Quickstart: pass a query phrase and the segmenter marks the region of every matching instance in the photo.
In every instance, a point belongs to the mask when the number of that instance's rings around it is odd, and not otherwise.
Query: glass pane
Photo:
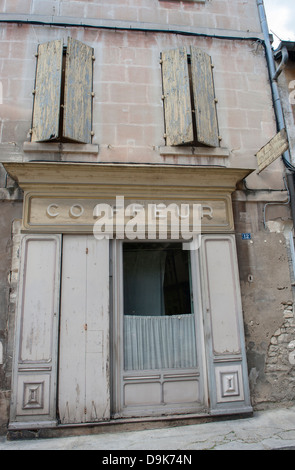
[[[124,358],[125,370],[133,370],[196,367],[196,352],[194,318],[191,298],[189,256],[189,251],[182,250],[182,245],[177,243],[124,243],[123,248],[124,302]]]

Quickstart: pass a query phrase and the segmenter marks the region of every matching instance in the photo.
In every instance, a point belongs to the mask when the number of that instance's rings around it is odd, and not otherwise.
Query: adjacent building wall
[[[22,213],[22,204],[20,200],[13,201],[1,199],[0,204],[0,229],[1,233],[0,242],[0,340],[0,434],[5,433],[9,415],[9,406],[11,383],[11,368],[14,322],[16,291],[16,286],[15,279],[18,275],[18,259],[17,254],[13,249],[13,244],[16,240],[15,232],[20,221]]]

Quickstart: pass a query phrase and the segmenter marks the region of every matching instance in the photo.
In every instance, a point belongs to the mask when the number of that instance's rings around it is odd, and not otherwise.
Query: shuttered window
[[[67,46],[63,46],[62,40],[58,40],[39,45],[37,63],[32,130],[32,142],[56,141],[87,143],[91,143],[92,132],[92,124],[93,48],[76,40],[68,37]]]
[[[165,121],[165,131],[166,145],[171,146],[188,144],[195,145],[204,145],[212,147],[219,147],[218,125],[217,121],[216,106],[211,58],[208,54],[197,48],[192,46],[188,56],[186,47],[163,52],[161,57],[162,69],[163,93]]]

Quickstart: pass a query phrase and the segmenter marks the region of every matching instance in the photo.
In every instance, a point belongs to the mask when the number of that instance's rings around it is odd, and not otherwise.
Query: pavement
[[[189,458],[194,455],[193,451],[202,450],[295,450],[295,406],[293,407],[254,412],[253,416],[240,419],[227,419],[204,423],[148,430],[109,432],[97,434],[45,439],[23,440],[9,440],[5,437],[0,437],[0,451],[5,450],[100,450],[101,463],[114,464],[124,464],[133,467],[137,463],[154,464],[172,463],[173,452]],[[121,454],[125,460],[119,461]],[[130,461],[125,459],[130,455]],[[186,462],[173,462],[177,463],[188,463]]]

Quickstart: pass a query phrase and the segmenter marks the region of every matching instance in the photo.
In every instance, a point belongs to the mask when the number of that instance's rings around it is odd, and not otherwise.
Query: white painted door
[[[191,270],[190,252],[182,250],[182,243],[133,243],[128,242],[115,244],[119,252],[113,256],[117,260],[115,272],[119,281],[115,290],[120,291],[120,296],[115,298],[114,345],[116,344],[114,356],[114,416],[148,416],[178,413],[193,413],[205,408],[205,402],[201,332],[202,328],[198,280],[195,275],[195,269]]]
[[[109,383],[109,240],[97,240],[91,235],[64,235],[63,241],[60,330],[59,384],[58,389],[58,409],[61,424],[93,422],[109,418],[110,414]]]
[[[242,308],[235,240],[235,235],[206,235],[202,237],[201,252],[201,271],[206,342],[207,361],[211,409],[211,414],[224,414],[248,412],[252,411],[250,403],[243,323]]]
[[[56,426],[56,384],[58,341],[58,329],[60,277],[61,235],[24,235],[21,242],[20,255],[20,271],[16,323],[16,333],[13,372],[12,395],[10,427],[15,428],[25,425],[29,427]]]

